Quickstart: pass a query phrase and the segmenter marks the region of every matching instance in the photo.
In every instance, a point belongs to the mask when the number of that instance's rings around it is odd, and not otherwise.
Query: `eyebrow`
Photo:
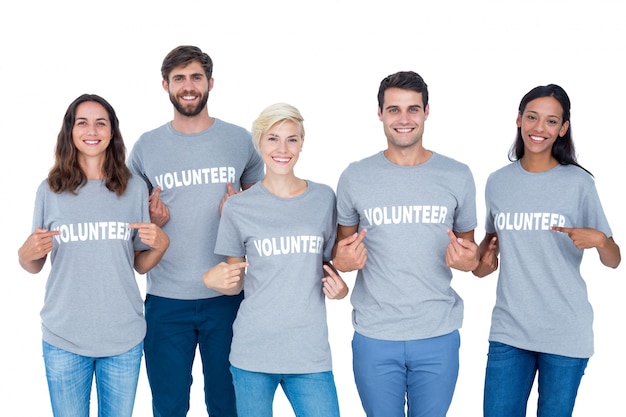
[[[266,132],[265,136],[270,136],[281,137],[280,134],[272,132]],[[299,137],[301,136],[298,134],[291,134],[293,135],[286,136],[286,138]]]
[[[173,78],[178,77],[187,77],[187,76],[191,77],[204,76],[205,74],[201,72],[197,73],[187,74],[177,73],[171,74],[172,79]]]
[[[385,107],[386,110],[394,108],[399,108],[402,106],[393,104]],[[417,107],[418,108],[422,108],[423,106],[419,104],[411,104],[406,107],[408,108],[413,108]]]
[[[539,112],[532,110],[526,110],[525,113],[530,113],[537,114],[538,116]],[[559,119],[561,119],[561,116],[557,115],[552,115],[548,114],[547,117],[551,117]]]
[[[99,117],[101,118],[96,118],[96,121],[107,121],[109,120],[105,117]],[[76,117],[76,120],[88,120],[88,118],[86,117]]]

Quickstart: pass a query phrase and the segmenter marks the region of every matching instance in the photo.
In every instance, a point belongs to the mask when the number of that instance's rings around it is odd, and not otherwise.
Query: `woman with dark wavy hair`
[[[580,383],[589,359],[593,353],[592,309],[580,268],[584,250],[595,248],[604,266],[616,268],[621,260],[620,249],[614,241],[591,174],[578,163],[571,134],[570,101],[566,92],[556,84],[535,87],[522,98],[517,117],[517,136],[509,154],[510,164],[489,175],[486,186],[486,235],[480,246],[481,262],[473,274],[483,277],[498,269],[498,253],[501,258],[495,306],[493,310],[484,391],[484,417],[525,416],[529,395],[536,376],[539,395],[537,416],[571,417]]]
[[[57,140],[54,165],[37,190],[32,232],[18,251],[20,265],[29,273],[40,273],[50,253],[51,264],[41,316],[43,337],[43,355],[54,417],[89,417],[92,381],[95,375],[97,390],[99,414],[111,417],[131,417],[133,409],[142,355],[142,349],[146,326],[143,314],[143,301],[137,284],[134,269],[142,275],[158,263],[169,244],[169,237],[157,226],[149,222],[148,193],[141,179],[133,177],[125,164],[126,150],[115,111],[107,101],[98,95],[84,94],[72,102],[66,112]]]

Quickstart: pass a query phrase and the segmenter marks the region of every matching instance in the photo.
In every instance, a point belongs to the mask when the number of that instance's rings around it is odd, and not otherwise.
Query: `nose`
[[[194,83],[191,77],[186,77],[183,84],[183,88],[187,90],[193,90],[194,88]]]
[[[401,112],[400,113],[400,117],[399,119],[401,123],[405,123],[409,122],[410,119],[409,114],[408,112],[403,111]]]
[[[89,135],[95,135],[96,133],[96,128],[95,124],[91,123],[87,123],[86,132]]]
[[[278,150],[281,152],[287,152],[287,142],[284,140],[280,140]]]

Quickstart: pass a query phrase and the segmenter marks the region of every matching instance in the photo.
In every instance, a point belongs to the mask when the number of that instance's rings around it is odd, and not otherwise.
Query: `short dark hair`
[[[424,109],[428,104],[428,89],[427,85],[421,76],[415,72],[411,71],[402,71],[385,77],[380,84],[378,95],[378,105],[381,110],[383,109],[385,91],[390,88],[397,88],[414,91],[422,94],[423,103]]]
[[[169,75],[174,68],[187,65],[194,61],[199,62],[203,68],[208,79],[212,79],[213,63],[209,55],[196,46],[182,45],[171,50],[164,59],[161,68],[161,73],[164,81],[169,82]]]

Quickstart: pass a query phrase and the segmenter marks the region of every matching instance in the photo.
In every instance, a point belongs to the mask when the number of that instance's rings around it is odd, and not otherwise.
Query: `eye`
[[[536,117],[534,116],[535,115],[529,114],[525,117],[529,120],[533,120],[532,121],[536,120]]]
[[[559,123],[555,120],[548,120],[548,123],[551,125],[556,125]]]
[[[201,75],[196,75],[193,77],[194,81],[201,81],[203,78],[203,76]]]
[[[410,107],[408,112],[415,113],[419,112],[420,108],[418,107]]]

